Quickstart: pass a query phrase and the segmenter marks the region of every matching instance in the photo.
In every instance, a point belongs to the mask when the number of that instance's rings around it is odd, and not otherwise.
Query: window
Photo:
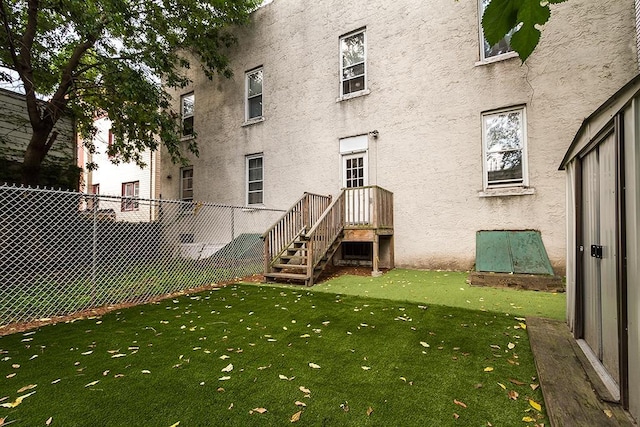
[[[260,68],[246,73],[246,115],[245,117],[246,121],[262,117],[263,113],[263,69]]]
[[[341,86],[341,96],[342,96],[366,90],[366,64],[365,31],[362,30],[340,37],[341,71],[340,76]]]
[[[133,211],[139,209],[139,204],[137,199],[139,195],[139,181],[122,183],[122,194],[121,211]]]
[[[525,111],[524,107],[519,107],[484,113],[482,115],[484,174],[484,188],[519,186],[528,186],[526,155],[526,130]]]
[[[181,96],[181,110],[182,132],[182,137],[190,137],[194,135],[194,103],[195,99],[193,93],[192,93]]]
[[[111,128],[108,132],[107,150],[107,154],[110,159],[114,157],[112,153],[114,141],[114,135]]]
[[[263,202],[263,186],[264,182],[263,175],[263,154],[257,154],[246,157],[247,181],[247,205],[262,204]]]
[[[193,201],[193,167],[188,168],[182,168],[181,171],[180,195],[180,199],[184,201]]]
[[[508,32],[506,36],[493,46],[489,45],[484,36],[484,32],[482,26],[482,19],[485,10],[491,1],[492,0],[479,0],[479,25],[481,52],[481,60],[484,60],[511,52],[512,50],[510,43],[513,34],[517,28],[515,28]]]

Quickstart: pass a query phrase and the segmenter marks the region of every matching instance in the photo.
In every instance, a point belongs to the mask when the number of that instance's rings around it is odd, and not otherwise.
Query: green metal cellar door
[[[528,274],[554,274],[539,231],[527,230],[525,231],[478,231],[476,237],[476,271]]]

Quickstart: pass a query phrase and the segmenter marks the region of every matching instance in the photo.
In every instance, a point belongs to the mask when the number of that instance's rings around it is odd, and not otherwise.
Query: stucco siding
[[[193,86],[175,94],[177,109],[180,94],[193,90],[195,97],[195,124],[201,156],[193,159],[195,199],[232,204],[245,204],[245,155],[264,153],[265,207],[286,209],[306,191],[336,195],[342,186],[339,139],[378,130],[379,137],[368,136],[369,182],[394,192],[396,259],[397,266],[441,268],[472,268],[475,256],[475,231],[487,229],[539,229],[553,265],[559,273],[564,271],[565,243],[565,175],[556,168],[583,119],[636,73],[634,0],[610,0],[596,4],[589,0],[577,0],[553,6],[552,18],[544,28],[541,43],[524,66],[516,57],[490,63],[480,63],[477,2],[430,1],[356,2],[276,0],[255,12],[251,24],[239,32],[239,43],[230,56],[235,76],[229,80],[217,77],[211,82],[192,66]],[[483,188],[482,112],[518,105],[525,105],[529,186],[534,194],[480,198]],[[366,32],[367,95],[339,101],[339,36],[364,27]],[[244,72],[258,66],[264,66],[263,121],[244,126]],[[166,175],[178,176],[178,167],[163,159],[162,193],[165,198],[179,197],[179,179],[167,180]]]

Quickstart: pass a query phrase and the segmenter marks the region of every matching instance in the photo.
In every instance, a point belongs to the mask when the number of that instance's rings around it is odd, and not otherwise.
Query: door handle
[[[603,257],[603,246],[599,245],[591,245],[591,257],[596,257],[594,258],[602,259]]]

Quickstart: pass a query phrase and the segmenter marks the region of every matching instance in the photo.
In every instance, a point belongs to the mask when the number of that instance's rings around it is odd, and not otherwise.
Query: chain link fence
[[[99,307],[127,303],[144,303],[159,296],[263,272],[263,245],[261,234],[282,215],[283,211],[226,206],[207,203],[127,198],[0,185],[0,326],[72,314],[76,312]]]

